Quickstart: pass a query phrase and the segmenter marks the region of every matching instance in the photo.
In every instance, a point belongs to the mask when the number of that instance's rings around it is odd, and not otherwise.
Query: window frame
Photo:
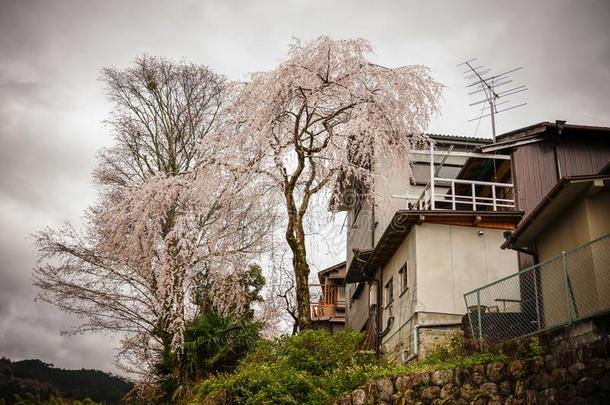
[[[391,277],[389,281],[385,284],[384,289],[384,307],[387,308],[391,305],[394,299],[394,294],[393,277]]]
[[[400,295],[398,296],[402,296],[409,288],[408,278],[409,268],[409,261],[407,260],[401,267],[399,271],[400,277]]]

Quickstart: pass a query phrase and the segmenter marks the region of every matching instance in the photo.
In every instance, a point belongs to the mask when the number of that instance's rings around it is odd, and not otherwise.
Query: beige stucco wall
[[[515,273],[518,269],[516,252],[499,249],[503,241],[502,230],[424,223],[413,228],[383,270],[384,287],[391,277],[394,282],[394,299],[391,305],[391,312],[394,317],[393,325],[382,340],[382,350],[385,356],[394,359],[399,359],[404,348],[413,343],[413,325],[459,323],[466,311],[463,294],[488,283]],[[401,295],[399,279],[399,270],[407,260],[409,261],[408,290]],[[428,333],[427,349],[442,336],[447,335],[446,331],[439,330]],[[382,314],[382,328],[387,325],[390,314],[390,307],[384,307]],[[519,288],[503,297],[519,299]],[[479,236],[478,231],[483,230],[483,235]]]
[[[516,252],[499,248],[504,240],[503,230],[425,223],[416,227],[418,249],[417,254],[417,274],[418,286],[417,311],[457,314],[464,314],[466,310],[463,294],[486,284],[517,272],[518,268]],[[518,299],[519,291],[510,291],[502,298],[513,298]],[[480,237],[479,230],[483,233]]]
[[[604,191],[586,198],[587,212],[587,216],[589,224],[589,235],[591,240],[605,235],[610,233],[610,190],[606,189]]]
[[[536,240],[536,245],[539,261],[546,262],[540,269],[540,282],[543,299],[543,311],[546,328],[566,323],[568,319],[568,303],[570,303],[569,316],[580,318],[610,307],[610,253],[610,240],[600,242],[594,247],[581,249],[573,253],[569,253],[575,248],[595,239],[610,233],[610,192],[606,191],[597,194],[585,195],[576,201],[554,221]],[[548,261],[559,256],[563,251],[568,252],[566,259],[566,267],[569,277],[570,285],[567,295],[562,258]],[[572,298],[576,305],[572,303]]]

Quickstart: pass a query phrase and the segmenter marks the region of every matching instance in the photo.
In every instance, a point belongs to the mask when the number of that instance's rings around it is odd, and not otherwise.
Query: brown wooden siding
[[[558,142],[554,139],[520,146],[514,149],[512,153],[512,166],[517,204],[517,209],[524,211],[524,219],[537,206],[559,180],[558,169],[561,177],[570,176],[596,174],[610,162],[610,140],[603,135],[598,134],[594,135],[576,134],[575,136],[565,137]],[[524,269],[534,264],[534,259],[530,256],[519,253],[519,269]]]
[[[584,139],[572,139],[561,143],[558,148],[558,157],[560,164],[562,177],[566,176],[585,175],[597,174],[610,160],[610,142],[586,138]]]
[[[525,218],[559,180],[557,162],[559,162],[560,177],[597,174],[610,160],[610,141],[598,138],[584,137],[563,138],[559,143],[549,140],[520,146],[513,151],[512,158],[515,188],[517,196],[517,208],[524,211]],[[557,144],[557,151],[554,150]]]
[[[512,154],[512,159],[515,190],[517,199],[517,209],[525,212],[523,217],[527,216],[558,181],[554,148],[550,142],[540,142],[521,146],[515,149]]]

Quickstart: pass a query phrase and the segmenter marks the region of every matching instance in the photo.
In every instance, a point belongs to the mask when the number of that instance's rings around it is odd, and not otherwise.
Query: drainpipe
[[[380,353],[381,343],[382,311],[382,295],[381,297],[382,292],[381,288],[383,281],[383,271],[378,270],[380,274],[378,278],[376,279],[377,283],[377,297],[376,314],[377,332],[376,353],[379,358]]]
[[[554,148],[554,154],[556,166],[557,176],[557,180],[560,181],[562,177],[561,167],[559,159],[558,146],[559,141],[558,139],[555,143]],[[560,137],[567,121],[564,120],[556,120],[555,127],[556,125],[557,133]]]
[[[371,211],[372,219],[371,224],[372,222],[371,237],[371,248],[374,249],[375,247],[375,231],[377,224],[375,217],[375,203],[373,202]]]

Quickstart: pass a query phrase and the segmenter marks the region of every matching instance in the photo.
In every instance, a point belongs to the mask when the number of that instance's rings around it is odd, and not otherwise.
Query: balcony
[[[335,303],[323,303],[311,304],[310,308],[311,318],[314,321],[337,320],[344,321],[345,317],[345,301],[338,301]]]
[[[405,209],[424,210],[497,211],[507,211],[516,209],[514,187],[510,179],[510,155],[489,154],[470,152],[455,152],[451,150],[436,153],[433,146],[428,150],[411,150],[411,155],[418,156],[421,163],[421,155],[428,156],[428,171],[427,182],[419,194],[403,196],[395,195],[391,197],[405,199]],[[439,175],[444,165],[449,159],[467,159],[456,178]],[[495,180],[497,178],[504,179],[504,182]]]
[[[516,208],[512,183],[502,183],[482,181],[433,177],[432,179],[426,186],[418,198],[414,203],[409,204],[409,209],[428,210],[438,210],[443,209],[458,210],[487,211],[510,210]],[[437,190],[444,190],[448,188],[447,192],[437,192]]]

